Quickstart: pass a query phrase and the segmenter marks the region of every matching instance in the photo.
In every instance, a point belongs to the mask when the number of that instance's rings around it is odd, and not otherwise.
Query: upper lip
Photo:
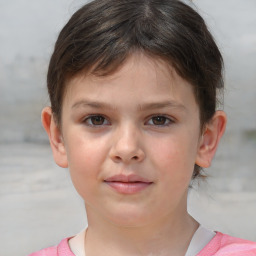
[[[133,174],[127,175],[121,174],[117,174],[119,175],[115,175],[108,178],[103,181],[110,182],[127,182],[125,183],[134,182],[140,182],[147,183],[151,183],[153,182],[149,180],[138,175]]]

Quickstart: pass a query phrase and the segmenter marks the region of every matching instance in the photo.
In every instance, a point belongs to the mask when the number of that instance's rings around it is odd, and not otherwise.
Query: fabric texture
[[[75,256],[71,250],[69,246],[68,241],[71,238],[65,238],[60,242],[58,246],[55,246],[47,248],[31,254],[27,256]]]
[[[256,243],[250,241],[237,238],[218,232],[217,231],[215,237],[195,256],[252,256],[256,256]],[[62,240],[58,246],[51,247],[31,254],[28,256],[75,256],[70,249],[67,241],[71,238],[67,238]],[[192,255],[190,256],[194,256],[196,255]]]
[[[194,256],[198,254],[215,236],[216,234],[217,233],[201,225],[200,224],[198,228],[196,231],[193,236],[191,240],[185,256]]]
[[[215,237],[207,244],[205,248],[196,255],[199,256],[256,256],[256,243],[254,242],[238,238],[233,237],[219,232],[217,232]]]

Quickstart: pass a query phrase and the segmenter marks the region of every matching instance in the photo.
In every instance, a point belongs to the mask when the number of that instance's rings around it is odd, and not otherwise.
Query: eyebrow
[[[169,101],[157,102],[153,102],[141,104],[138,106],[138,110],[142,111],[159,109],[168,108],[175,108],[183,110],[186,110],[186,107],[182,104],[178,102],[174,101],[171,101],[167,100]],[[89,107],[97,109],[106,109],[113,110],[118,109],[110,104],[102,102],[85,100],[80,100],[72,105],[72,109],[74,109],[82,107]]]
[[[99,109],[115,109],[114,107],[109,104],[101,102],[93,101],[83,100],[81,100],[77,102],[72,105],[72,109],[83,107],[89,107]]]
[[[142,105],[139,106],[139,109],[143,111],[144,110],[150,110],[166,108],[174,108],[186,110],[186,107],[182,104],[178,102],[174,101],[165,101],[161,102],[158,102],[146,103]]]

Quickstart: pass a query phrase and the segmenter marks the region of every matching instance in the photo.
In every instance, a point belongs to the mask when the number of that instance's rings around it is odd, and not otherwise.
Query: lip
[[[108,178],[103,181],[113,189],[119,193],[124,194],[134,194],[139,192],[147,188],[154,183],[149,180],[140,176],[132,174],[130,175],[125,175],[121,174],[119,175],[115,175]]]

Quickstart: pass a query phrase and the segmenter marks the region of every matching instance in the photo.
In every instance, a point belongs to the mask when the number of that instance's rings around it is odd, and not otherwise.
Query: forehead
[[[165,97],[167,101],[168,97],[177,101],[183,101],[182,97],[187,96],[194,100],[193,88],[191,84],[179,76],[173,67],[165,61],[159,58],[153,58],[140,53],[138,54],[134,54],[128,57],[123,65],[119,67],[116,71],[108,75],[102,76],[98,76],[91,73],[80,73],[68,81],[67,86],[66,96],[64,97],[64,101],[68,101],[85,97],[94,97],[102,99],[111,99],[118,97],[129,100],[144,101],[142,100],[152,101],[159,97],[159,99]]]

